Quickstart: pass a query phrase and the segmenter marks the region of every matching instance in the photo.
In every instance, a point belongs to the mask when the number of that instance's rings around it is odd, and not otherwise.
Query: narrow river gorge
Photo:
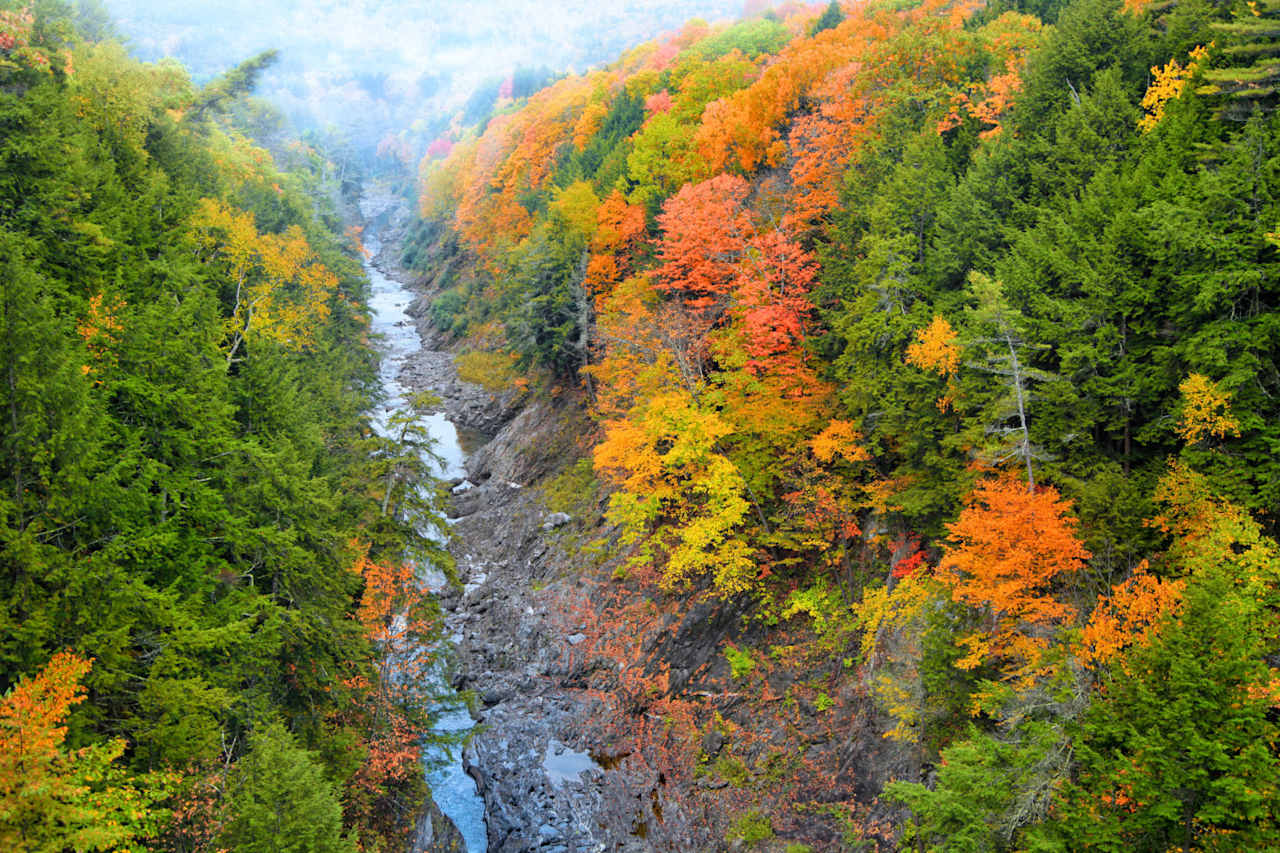
[[[426,420],[445,463],[438,475],[450,485],[450,544],[462,587],[435,586],[445,615],[452,687],[471,691],[477,701],[474,718],[460,702],[439,710],[438,731],[476,730],[465,751],[441,765],[439,755],[427,756],[429,781],[439,808],[458,826],[469,853],[537,850],[555,853],[607,850],[671,849],[688,830],[688,816],[664,804],[658,774],[623,760],[598,762],[592,757],[611,754],[590,722],[601,713],[600,699],[579,686],[590,663],[583,640],[592,628],[562,606],[578,592],[582,556],[577,542],[584,531],[599,532],[600,508],[586,503],[580,519],[547,507],[543,485],[573,451],[582,429],[581,410],[572,402],[511,390],[494,394],[459,378],[453,360],[424,316],[431,288],[398,267],[400,226],[407,218],[407,204],[399,198],[371,192],[363,203],[374,328],[384,336],[382,375],[389,411],[411,394],[427,390],[441,398],[443,411]],[[417,848],[426,851],[451,849],[438,838]]]
[[[385,395],[383,405],[375,415],[376,428],[384,432],[390,414],[404,406],[411,391],[401,383],[399,376],[407,358],[421,349],[422,343],[412,319],[405,311],[414,298],[401,282],[385,274],[374,261],[382,252],[381,238],[375,233],[365,242],[369,255],[364,265],[371,284],[369,303],[373,330],[381,339],[380,379]],[[424,756],[428,780],[436,806],[453,822],[464,839],[468,853],[487,850],[483,800],[478,795],[475,782],[464,770],[459,749],[433,748]],[[444,481],[463,477],[465,455],[456,429],[443,412],[436,412],[422,417],[441,461],[435,474]],[[436,710],[435,729],[437,733],[460,734],[472,729],[475,723],[461,698]],[[452,654],[445,654],[436,674],[444,685],[446,674],[442,669]],[[443,586],[444,577],[431,577],[431,585],[438,590]]]

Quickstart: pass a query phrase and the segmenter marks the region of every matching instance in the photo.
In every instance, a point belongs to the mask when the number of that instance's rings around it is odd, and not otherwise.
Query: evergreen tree
[[[232,771],[228,785],[228,811],[230,820],[219,841],[230,848],[243,853],[354,853],[356,846],[342,835],[342,810],[337,794],[313,755],[299,746],[291,733],[277,722],[251,734],[249,750]]]
[[[826,30],[833,29],[846,18],[838,0],[831,0],[820,16],[812,24],[809,31],[810,37]]]
[[[1207,69],[1203,72],[1204,84],[1196,90],[1199,95],[1217,96],[1223,100],[1222,115],[1227,118],[1246,119],[1257,106],[1274,106],[1277,87],[1280,82],[1280,3],[1275,0],[1256,0],[1234,9],[1230,21],[1213,21],[1210,26],[1222,43],[1221,51],[1230,65]]]

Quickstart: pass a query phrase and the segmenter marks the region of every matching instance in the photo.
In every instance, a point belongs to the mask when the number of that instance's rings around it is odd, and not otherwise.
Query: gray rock
[[[554,531],[575,520],[566,512],[548,512],[539,487],[579,450],[580,401],[508,393],[494,394],[459,379],[451,353],[431,348],[407,358],[399,378],[409,390],[431,390],[441,398],[445,414],[480,444],[466,459],[466,480],[457,482],[448,496],[452,531],[449,549],[467,586],[447,595],[446,633],[457,636],[458,683],[477,692],[483,710],[474,714],[482,723],[462,758],[485,802],[490,853],[525,851],[630,851],[691,849],[686,841],[696,835],[694,816],[684,815],[676,801],[664,802],[662,820],[647,818],[647,838],[635,836],[636,802],[648,802],[657,780],[651,771],[618,762],[563,774],[555,786],[545,773],[546,748],[552,741],[575,753],[587,754],[592,746],[583,737],[600,714],[600,703],[585,691],[562,686],[571,666],[569,649],[586,643],[586,626],[562,623],[563,611],[552,603],[557,591],[570,591],[579,566],[575,555],[567,554]],[[677,640],[685,672],[695,670],[698,656],[685,652],[700,640],[709,612],[700,612]],[[426,344],[434,347],[441,338],[428,327],[430,294],[426,292],[413,311]]]
[[[542,531],[550,531],[569,523],[573,519],[569,514],[562,512],[553,512],[548,515],[542,526]]]
[[[702,751],[709,757],[715,757],[721,750],[725,744],[726,738],[715,725],[712,725],[703,737],[701,743]]]
[[[428,797],[417,821],[407,853],[456,853],[465,849],[465,842],[460,832],[450,819],[441,812],[433,800]]]

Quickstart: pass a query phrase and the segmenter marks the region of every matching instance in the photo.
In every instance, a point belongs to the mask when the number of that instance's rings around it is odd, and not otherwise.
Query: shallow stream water
[[[408,390],[398,381],[398,375],[407,358],[422,347],[412,319],[404,312],[414,297],[402,284],[387,276],[370,262],[366,261],[365,270],[372,285],[370,304],[373,331],[382,336],[380,376],[386,395],[385,404],[374,414],[377,428],[383,430],[390,413],[404,406]],[[467,853],[483,853],[488,847],[483,801],[478,794],[474,780],[463,771],[460,748],[455,748],[452,756],[443,748],[431,748],[424,752],[428,783],[436,804],[458,827],[467,845]],[[434,449],[443,461],[436,473],[443,480],[465,477],[463,466],[465,455],[455,426],[440,412],[421,418],[435,442]],[[463,702],[444,703],[436,709],[435,731],[439,733],[463,733],[473,728],[474,723]],[[380,246],[376,237],[370,237],[365,244],[374,257]],[[445,682],[444,672],[436,672],[442,686]]]

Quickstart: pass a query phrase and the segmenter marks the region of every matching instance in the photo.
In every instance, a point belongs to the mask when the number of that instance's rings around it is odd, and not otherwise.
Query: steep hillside
[[[593,747],[607,788],[612,772],[650,778],[623,846],[938,849],[1260,849],[1277,845],[1277,470],[1277,168],[1274,4],[1067,2],[869,2],[779,9],[729,26],[697,24],[520,100],[422,169],[422,221],[405,255],[434,288],[425,317],[454,341],[463,378],[544,396],[562,411],[585,410],[559,454],[536,474],[548,507],[574,518],[559,561],[515,551],[574,640],[545,677],[584,707],[570,748]]]
[[[210,87],[194,87],[180,66],[138,64],[117,43],[85,41],[62,3],[0,4],[0,513],[0,848],[9,851],[114,850],[402,850],[427,796],[418,755],[433,698],[405,668],[423,661],[408,644],[435,641],[438,622],[409,561],[447,564],[429,530],[444,524],[420,486],[430,469],[411,425],[383,437],[369,415],[380,397],[359,251],[311,173],[285,174],[226,119],[252,75],[233,75]]]

